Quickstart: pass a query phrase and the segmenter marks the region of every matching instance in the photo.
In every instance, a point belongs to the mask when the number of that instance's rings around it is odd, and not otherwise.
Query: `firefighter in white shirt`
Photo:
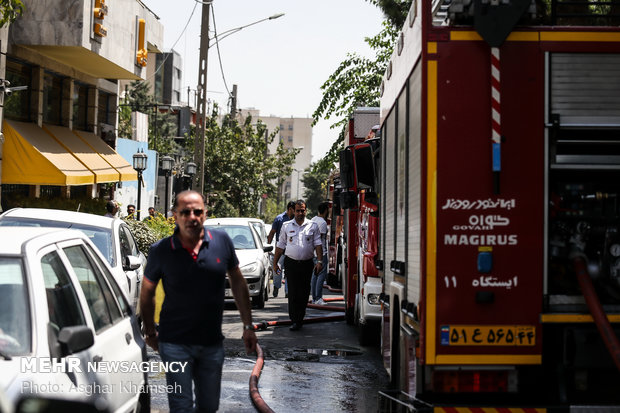
[[[289,329],[295,331],[302,327],[310,292],[310,283],[313,271],[320,273],[323,265],[322,258],[323,254],[320,230],[316,223],[306,219],[306,204],[302,199],[295,202],[295,218],[282,224],[279,238],[277,242],[273,265],[275,272],[279,270],[278,260],[285,250],[284,268],[287,275],[289,316],[293,323]],[[316,252],[317,264],[313,259]]]

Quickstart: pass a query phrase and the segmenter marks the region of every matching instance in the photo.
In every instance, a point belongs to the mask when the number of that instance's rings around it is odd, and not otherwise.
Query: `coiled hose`
[[[593,318],[595,324],[618,370],[620,371],[620,342],[615,334],[599,300],[596,293],[586,266],[586,262],[582,256],[579,255],[573,258],[573,263],[577,278],[588,308]]]

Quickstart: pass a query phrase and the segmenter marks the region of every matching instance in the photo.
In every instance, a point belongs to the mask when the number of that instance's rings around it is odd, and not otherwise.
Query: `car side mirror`
[[[273,246],[271,245],[267,246],[264,246],[263,248],[264,252],[269,252],[273,251]]]
[[[142,264],[140,257],[131,255],[127,255],[129,256],[126,256],[123,264],[123,270],[126,271],[135,270],[139,268]]]
[[[62,328],[58,334],[58,341],[61,345],[63,357],[69,355],[76,353],[91,347],[94,343],[94,336],[92,330],[87,326],[73,326]]]

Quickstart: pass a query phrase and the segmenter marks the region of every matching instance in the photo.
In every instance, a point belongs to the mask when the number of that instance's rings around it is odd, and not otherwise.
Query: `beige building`
[[[242,117],[250,115],[254,121],[261,120],[267,127],[269,135],[278,128],[278,133],[270,146],[270,153],[274,153],[279,142],[283,142],[284,148],[302,148],[296,158],[293,168],[293,173],[287,177],[280,189],[280,195],[285,201],[304,198],[304,192],[305,188],[302,181],[304,171],[310,164],[312,160],[312,118],[279,117],[274,115],[266,116],[260,114],[258,109],[252,108],[248,108],[239,110]]]
[[[23,0],[25,11],[8,29],[8,42],[2,42],[3,52],[6,43],[6,52],[0,65],[0,77],[5,80],[0,96],[5,111],[0,116],[4,136],[0,183],[5,196],[13,191],[37,197],[43,194],[51,196],[99,196],[104,184],[113,184],[136,180],[136,171],[115,151],[117,140],[119,83],[121,79],[135,80],[147,77],[147,61],[155,60],[152,52],[160,52],[163,41],[163,27],[154,14],[139,0],[73,0]]]

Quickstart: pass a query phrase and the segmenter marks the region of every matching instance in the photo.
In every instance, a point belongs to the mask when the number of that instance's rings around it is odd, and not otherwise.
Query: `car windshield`
[[[226,232],[230,237],[233,241],[235,249],[239,250],[246,249],[257,249],[257,247],[253,236],[252,231],[249,226],[245,225],[206,225],[205,227],[208,229],[222,230]]]
[[[4,258],[0,257],[0,359],[7,356],[24,355],[31,352],[31,329],[30,314],[28,302],[28,293],[24,277],[22,262],[20,258]]]
[[[113,268],[116,264],[115,248],[113,247],[112,228],[103,228],[68,222],[35,218],[17,217],[2,217],[0,220],[0,226],[17,226],[40,227],[66,228],[80,230],[88,237],[103,255]]]

